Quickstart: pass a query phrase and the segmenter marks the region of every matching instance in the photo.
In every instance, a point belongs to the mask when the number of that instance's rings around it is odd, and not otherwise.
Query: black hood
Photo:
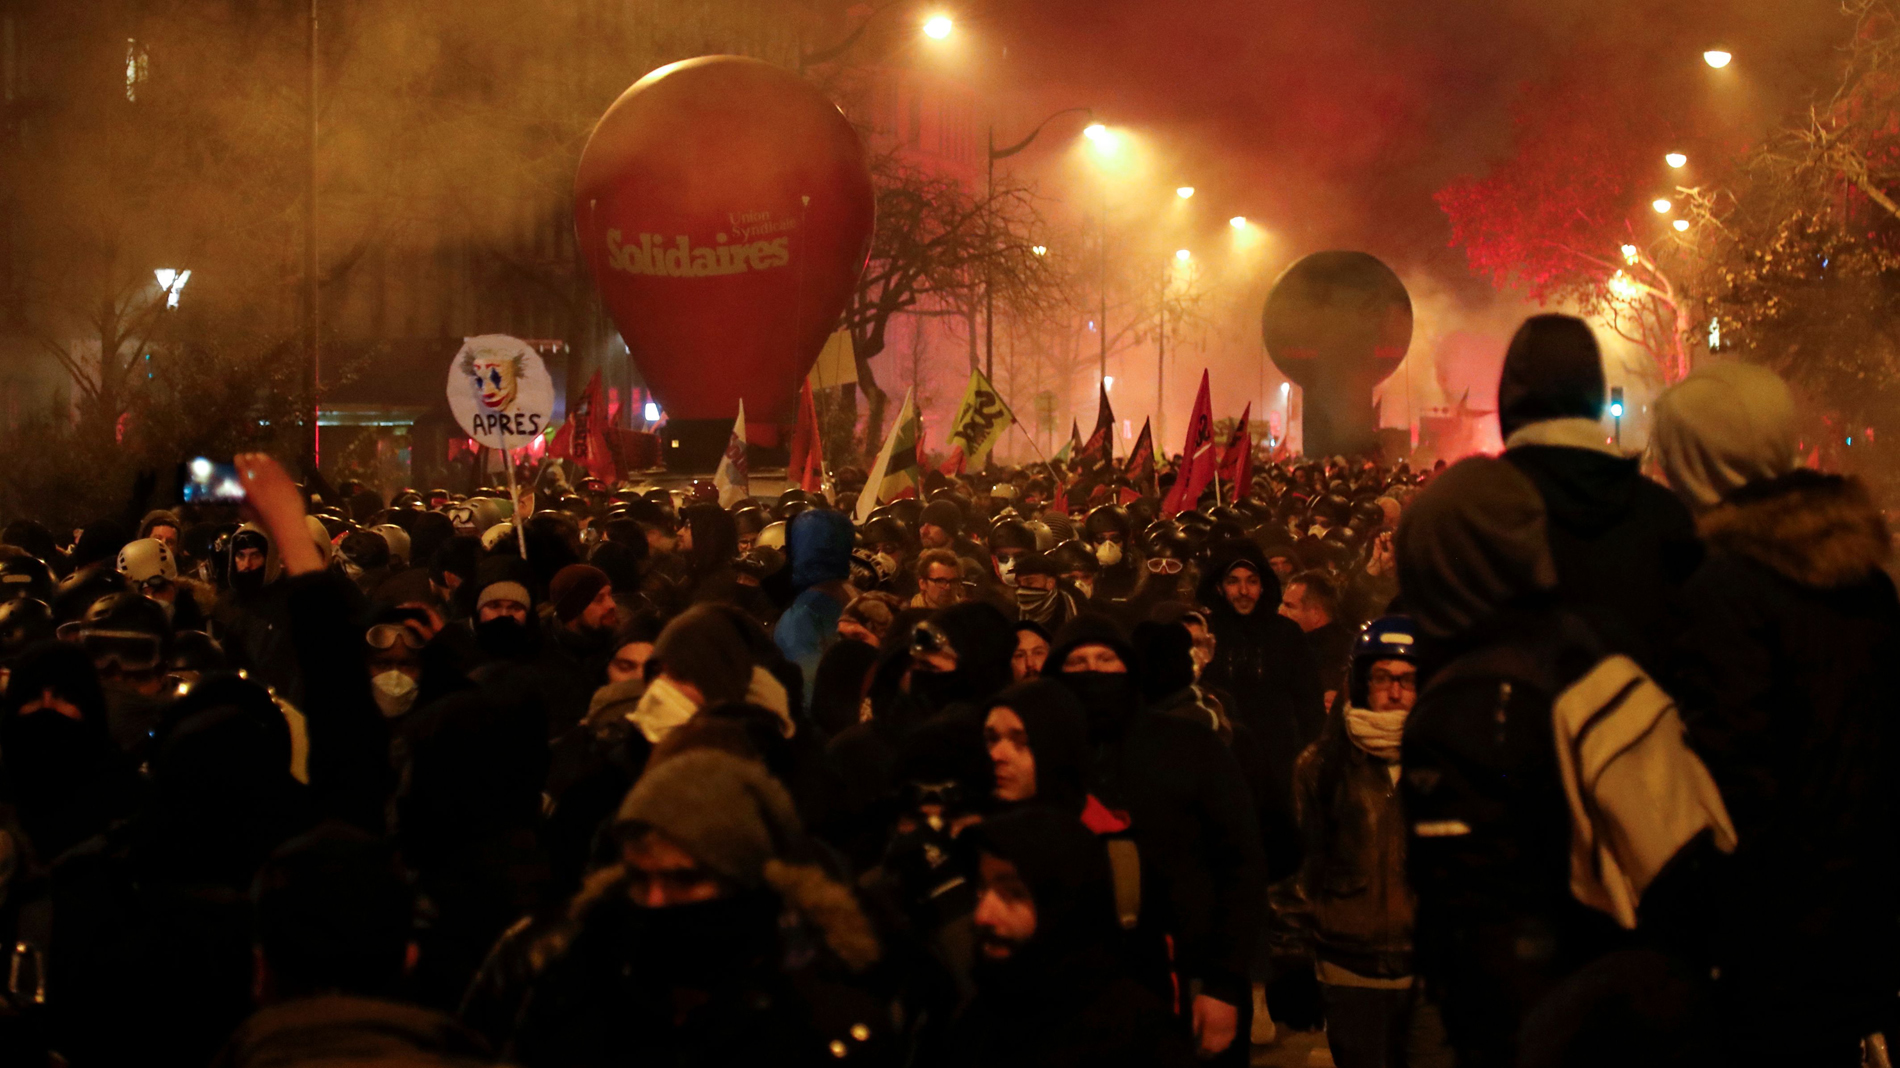
[[[1198,601],[1210,611],[1211,621],[1223,626],[1275,615],[1282,595],[1278,577],[1268,565],[1266,557],[1259,545],[1248,539],[1226,539],[1211,547],[1197,593]],[[1260,599],[1253,613],[1243,616],[1234,610],[1221,590],[1221,583],[1236,566],[1250,567],[1259,575],[1262,588]]]
[[[1601,419],[1606,389],[1599,348],[1590,327],[1579,318],[1547,313],[1528,318],[1515,333],[1507,349],[1499,381],[1498,408],[1501,435],[1507,439],[1517,430],[1532,423],[1564,418]]]
[[[1552,445],[1530,445],[1509,449],[1503,456],[1536,484],[1551,524],[1590,538],[1624,522],[1638,502],[1638,491],[1644,480],[1637,458],[1625,458],[1591,449]]]

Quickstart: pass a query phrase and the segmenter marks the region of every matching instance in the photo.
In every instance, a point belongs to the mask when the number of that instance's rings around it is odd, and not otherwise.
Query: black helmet
[[[388,541],[382,534],[372,530],[355,530],[344,536],[338,546],[338,553],[347,564],[366,571],[388,566],[391,560],[391,551]]]
[[[178,632],[173,639],[170,654],[166,662],[167,673],[182,683],[193,684],[204,674],[228,670],[230,665],[226,654],[218,641],[203,631],[187,630]]]
[[[23,551],[0,560],[0,600],[27,598],[49,603],[54,595],[54,584],[51,570],[45,562]]]
[[[886,513],[872,515],[860,530],[862,544],[873,547],[888,543],[899,544],[907,547],[912,543],[909,529],[896,516]]]
[[[51,605],[56,622],[66,623],[80,619],[96,601],[111,594],[124,592],[129,588],[125,577],[114,568],[95,566],[78,570],[61,582],[57,588]]]
[[[1082,542],[1075,539],[1059,543],[1048,555],[1063,574],[1080,571],[1090,574],[1099,574],[1100,564],[1095,552]]]
[[[987,536],[987,545],[993,556],[1005,549],[1019,549],[1031,552],[1037,551],[1037,537],[1029,525],[1018,519],[1011,518],[999,520],[993,524]]]
[[[163,605],[139,593],[119,592],[98,598],[87,609],[81,619],[61,625],[57,632],[61,639],[79,641],[98,668],[130,672],[150,671],[160,666],[169,652],[170,622]]]
[[[809,497],[802,488],[792,487],[782,492],[777,499],[772,510],[774,518],[787,522],[794,515],[810,506]],[[799,505],[798,509],[788,513],[787,509],[793,505]]]
[[[737,534],[741,537],[755,535],[771,522],[770,517],[759,506],[753,505],[740,508],[733,513],[733,519]]]
[[[888,506],[890,512],[905,524],[906,528],[913,531],[918,527],[924,507],[922,502],[913,497],[906,497],[893,502]]]
[[[53,638],[56,630],[51,609],[45,601],[29,597],[17,597],[0,604],[0,657],[9,658],[17,655],[30,645]]]
[[[1119,533],[1126,542],[1133,534],[1133,524],[1128,510],[1120,504],[1103,504],[1089,512],[1084,523],[1084,531],[1089,541],[1099,541],[1107,533]]]

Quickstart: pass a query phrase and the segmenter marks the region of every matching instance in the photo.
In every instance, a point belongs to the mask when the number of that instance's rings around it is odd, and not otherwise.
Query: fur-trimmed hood
[[[1700,531],[1712,549],[1730,552],[1761,564],[1802,585],[1830,590],[1859,583],[1886,564],[1893,552],[1888,526],[1859,479],[1801,469],[1780,477],[1753,483],[1737,491],[1700,518]]]

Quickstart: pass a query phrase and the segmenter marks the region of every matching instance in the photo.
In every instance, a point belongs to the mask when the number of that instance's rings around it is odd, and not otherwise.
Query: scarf
[[[1400,760],[1402,735],[1408,712],[1403,710],[1387,711],[1374,711],[1349,705],[1346,709],[1346,725],[1348,734],[1352,742],[1371,756],[1389,762],[1396,762]]]

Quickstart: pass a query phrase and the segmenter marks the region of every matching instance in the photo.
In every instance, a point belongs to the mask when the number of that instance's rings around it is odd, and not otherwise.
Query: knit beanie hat
[[[1591,328],[1581,320],[1567,315],[1545,314],[1529,317],[1516,332],[1507,349],[1499,382],[1498,413],[1502,436],[1507,439],[1520,428],[1533,423],[1562,418],[1601,419],[1606,390],[1600,351]]]
[[[744,636],[725,610],[715,605],[700,605],[689,609],[667,625],[656,641],[652,656],[666,673],[676,679],[690,683],[699,689],[708,705],[744,701],[753,677],[754,658]]]
[[[550,583],[550,600],[557,616],[562,623],[570,623],[581,615],[602,589],[612,585],[609,576],[599,568],[586,564],[571,564],[558,571]]]
[[[860,969],[876,961],[881,952],[870,926],[848,889],[830,879],[815,862],[789,793],[761,764],[718,749],[691,749],[648,768],[624,799],[615,817],[615,830],[622,835],[654,830],[724,879],[748,891],[768,887],[823,931],[827,945],[848,965]]]
[[[477,607],[502,600],[513,600],[531,609],[535,604],[532,594],[531,573],[525,564],[514,557],[498,556],[482,561],[476,571]]]
[[[1700,369],[1657,398],[1650,444],[1675,492],[1695,511],[1706,511],[1743,485],[1788,474],[1796,466],[1795,404],[1787,386],[1772,370],[1748,364],[1722,363]]]

